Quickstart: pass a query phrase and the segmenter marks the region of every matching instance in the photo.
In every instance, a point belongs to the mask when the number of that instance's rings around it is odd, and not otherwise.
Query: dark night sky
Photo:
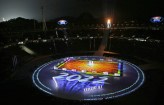
[[[3,17],[4,18],[8,20],[12,18],[21,17],[28,18],[32,19],[32,18],[40,20],[41,18],[41,6],[44,5],[44,11],[46,20],[51,19],[58,17],[65,16],[79,16],[82,12],[87,12],[91,13],[94,17],[123,17],[136,18],[148,17],[158,15],[164,16],[164,6],[162,6],[162,0],[0,0],[0,20],[1,22]]]

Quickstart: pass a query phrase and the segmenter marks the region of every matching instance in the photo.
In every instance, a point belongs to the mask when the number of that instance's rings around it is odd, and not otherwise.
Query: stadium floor
[[[162,96],[164,92],[163,90],[164,86],[164,80],[163,76],[164,72],[162,67],[159,66],[163,63],[160,63],[158,66],[158,61],[156,67],[146,67],[146,69],[144,69],[144,65],[142,62],[141,64],[139,59],[135,59],[140,63],[138,63],[140,68],[140,65],[144,72],[146,80],[142,87],[135,92],[135,94],[130,94],[124,97],[119,98],[106,101],[90,102],[84,102],[70,101],[56,98],[43,93],[43,92],[39,90],[32,84],[32,80],[31,78],[33,71],[34,70],[40,65],[46,62],[55,59],[49,56],[44,57],[42,56],[43,57],[38,57],[24,64],[19,68],[17,70],[11,78],[0,83],[0,88],[1,92],[0,96],[1,100],[1,103],[10,104],[15,104],[19,105],[24,104],[33,104],[33,103],[37,104],[41,104],[54,105],[54,104],[63,105],[65,104],[70,105],[78,104],[83,105],[95,105],[93,104],[102,105],[110,105],[108,104],[117,105],[137,105],[141,104],[148,105],[153,105],[158,103],[158,105],[163,105],[164,103],[164,98],[160,96]],[[146,65],[150,63],[146,62]]]

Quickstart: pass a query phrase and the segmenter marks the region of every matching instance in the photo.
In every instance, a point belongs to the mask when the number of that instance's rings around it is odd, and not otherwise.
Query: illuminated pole
[[[94,55],[99,56],[103,56],[103,54],[106,48],[107,48],[109,37],[109,30],[111,27],[111,21],[109,18],[106,23],[106,28],[105,28],[103,37],[100,45],[98,51],[96,51]]]
[[[109,30],[111,27],[111,20],[109,18],[107,21],[107,27],[108,33],[109,35]],[[109,36],[110,41],[109,44],[109,51],[111,47],[111,37]]]
[[[44,33],[47,29],[46,22],[44,16],[44,8],[45,7],[41,6],[42,14],[42,29]]]
[[[44,32],[45,27],[44,29],[44,15],[43,10],[44,12],[44,7],[42,5],[41,7],[42,19],[42,29]]]

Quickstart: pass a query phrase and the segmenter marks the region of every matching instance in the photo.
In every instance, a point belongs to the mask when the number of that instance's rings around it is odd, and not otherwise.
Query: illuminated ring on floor
[[[49,62],[45,64],[44,64],[35,70],[32,76],[33,83],[34,83],[36,87],[45,92],[56,97],[58,97],[73,100],[96,100],[111,99],[123,96],[135,91],[136,90],[143,84],[145,79],[144,74],[140,68],[133,64],[132,63],[114,58],[110,58],[111,60],[116,61],[122,61],[123,63],[123,69],[122,76],[118,77],[112,76],[105,76],[101,75],[87,74],[79,72],[72,71],[66,70],[61,70],[55,69],[54,71],[54,66],[64,62],[67,58],[71,58],[79,60],[79,59],[88,60],[96,60],[101,62],[101,60],[105,58],[104,57],[94,56],[78,56],[74,57],[71,57],[63,58]],[[100,81],[100,80],[104,80],[105,81]]]

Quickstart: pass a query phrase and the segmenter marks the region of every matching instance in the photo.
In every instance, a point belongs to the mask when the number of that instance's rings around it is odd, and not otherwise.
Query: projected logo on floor
[[[144,75],[142,71],[136,66],[126,61],[120,60],[115,58],[94,56],[78,56],[74,57],[69,57],[56,60],[47,63],[41,66],[34,72],[32,77],[33,81],[34,84],[41,90],[47,93],[57,97],[74,100],[96,100],[109,99],[119,97],[125,95],[134,91],[140,87],[143,84],[144,80]]]

